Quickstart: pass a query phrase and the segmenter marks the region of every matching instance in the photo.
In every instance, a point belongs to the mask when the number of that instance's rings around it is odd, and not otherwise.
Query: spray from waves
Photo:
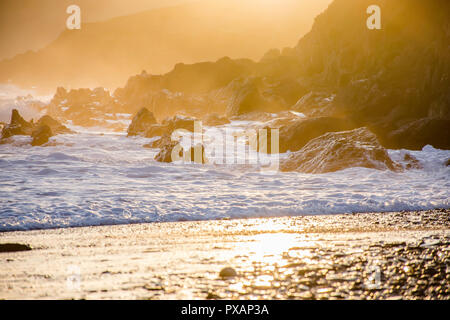
[[[50,101],[52,97],[50,96],[38,96],[35,91],[31,90],[21,89],[15,86],[8,84],[0,84],[0,122],[8,123],[13,109],[18,109],[20,114],[26,120],[36,119],[43,115],[43,111],[38,108],[44,105]]]

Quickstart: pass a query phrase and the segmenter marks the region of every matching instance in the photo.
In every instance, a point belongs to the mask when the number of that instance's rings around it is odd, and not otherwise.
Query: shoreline
[[[449,299],[450,263],[450,209],[380,213],[362,213],[331,215],[153,223],[6,232],[0,232],[0,243],[17,243],[30,245],[33,250],[24,252],[0,253],[0,299],[265,299]],[[238,276],[223,280],[218,274],[225,267],[233,268]]]
[[[388,211],[366,212],[336,213],[315,213],[307,214],[271,216],[251,217],[224,218],[216,219],[200,219],[172,221],[137,222],[123,223],[118,223],[91,225],[69,226],[62,226],[43,228],[35,228],[27,230],[23,230],[19,229],[15,230],[0,230],[0,239],[2,234],[18,233],[26,232],[24,233],[33,232],[42,232],[54,230],[76,229],[91,228],[95,228],[125,226],[143,225],[164,224],[195,223],[221,222],[228,221],[236,221],[276,219],[302,218],[305,217],[324,217],[366,215],[381,215],[394,214],[415,213],[438,212],[450,212],[450,208],[434,208],[436,209],[416,210]]]

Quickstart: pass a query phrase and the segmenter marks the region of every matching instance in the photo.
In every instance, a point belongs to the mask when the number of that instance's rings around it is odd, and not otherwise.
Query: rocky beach
[[[30,251],[0,252],[0,298],[5,299],[396,299],[449,299],[450,261],[450,210],[434,210],[430,211],[354,214],[257,219],[143,224],[0,233],[0,243],[20,243],[31,247]]]
[[[67,30],[46,48],[0,61],[0,243],[0,299],[297,299],[450,299],[450,24],[450,2],[446,0],[325,0],[309,31],[290,47],[267,49],[282,32],[269,27],[265,19],[272,16],[270,9],[248,19],[246,11],[221,16],[221,11],[240,8],[240,1],[173,6],[80,26],[79,30]],[[368,7],[383,12],[379,28],[368,27]],[[188,37],[195,37],[204,49],[193,53]],[[288,9],[279,7],[276,25]],[[252,53],[236,44],[236,40],[252,47]],[[249,0],[247,9],[262,10]],[[194,20],[193,30],[181,26]],[[37,94],[50,86],[50,95]],[[170,55],[171,48],[187,48]],[[284,21],[290,27],[297,19]],[[179,26],[173,21],[182,14]],[[149,16],[159,23],[148,23]],[[144,63],[154,68],[146,71]]]

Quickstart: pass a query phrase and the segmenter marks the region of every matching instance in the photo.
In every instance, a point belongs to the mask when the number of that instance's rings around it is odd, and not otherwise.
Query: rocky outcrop
[[[50,137],[54,136],[53,135],[51,128],[47,125],[41,125],[30,135],[33,139],[31,143],[32,146],[40,146],[48,142]]]
[[[1,138],[2,143],[9,143],[6,139],[16,135],[24,135],[31,136],[32,140],[31,144],[34,146],[40,146],[48,142],[49,138],[58,134],[69,134],[74,132],[51,117],[47,115],[40,118],[37,123],[25,121],[20,115],[18,111],[14,109],[11,116],[11,122],[3,128]]]
[[[164,162],[169,163],[175,161],[172,156],[174,153],[178,152],[177,155],[178,159],[186,163],[193,162],[201,164],[205,164],[207,161],[205,155],[205,149],[203,145],[199,144],[193,147],[190,147],[189,150],[184,150],[180,144],[176,141],[171,140],[166,136],[159,140],[156,146],[161,149],[159,153],[155,156],[155,160],[159,162]],[[156,147],[153,144],[152,147]]]
[[[328,132],[347,130],[365,126],[375,133],[384,147],[419,149],[427,144],[448,150],[450,137],[448,129],[450,98],[448,83],[450,76],[450,57],[448,45],[450,37],[449,19],[450,2],[445,0],[399,0],[395,1],[373,0],[335,0],[316,20],[310,32],[301,39],[296,47],[269,51],[260,62],[223,58],[216,61],[191,64],[177,64],[172,71],[162,75],[150,75],[145,72],[130,78],[125,86],[116,90],[112,96],[103,89],[58,90],[49,108],[51,115],[73,120],[74,124],[95,125],[99,123],[96,119],[112,112],[135,112],[144,107],[153,110],[158,119],[181,113],[200,118],[209,113],[227,114],[230,119],[261,119],[265,116],[264,122],[272,120],[270,114],[292,109],[314,118],[303,122],[279,121],[278,125],[284,122],[280,134],[280,152],[299,150],[310,140]],[[366,23],[368,5],[378,4],[382,10],[382,30],[368,30]],[[173,130],[168,124],[153,123],[139,133],[148,137],[160,136]]]
[[[387,138],[385,144],[390,148],[400,149],[421,150],[424,146],[429,144],[438,149],[450,149],[450,120],[426,118],[410,122],[402,126],[398,129],[390,133]]]
[[[262,96],[258,86],[259,86],[259,79],[249,78],[240,81],[239,86],[235,91],[227,107],[227,116],[237,116],[254,111],[260,111],[265,108],[266,102]],[[237,86],[236,79],[234,85]]]
[[[157,123],[157,122],[153,114],[146,108],[142,108],[134,117],[127,131],[128,132],[128,136],[145,135],[146,131],[147,131],[148,127]]]
[[[317,117],[319,118],[303,119],[295,121],[285,126],[280,129],[280,154],[289,151],[295,151],[299,150],[309,142],[310,140],[320,136],[328,132],[333,132],[344,131],[353,129],[357,126],[347,119],[328,117]]]
[[[178,148],[178,156],[181,158],[179,159],[183,158],[183,150],[182,148],[177,141],[167,141],[167,143],[161,146],[161,149],[159,153],[155,156],[155,160],[159,162],[164,162],[169,163],[173,162],[172,155],[174,148]]]
[[[353,167],[363,167],[381,170],[391,170],[395,171],[402,170],[402,166],[391,159],[386,150],[379,143],[376,136],[366,128],[359,128],[354,130],[334,133],[327,133],[319,137],[312,140],[300,150],[292,154],[286,159],[281,161],[280,167],[282,171],[296,171],[308,173],[322,173],[333,172]]]
[[[309,93],[300,98],[292,108],[294,110],[302,113],[310,117],[329,116],[334,115],[336,112],[333,102],[336,95],[331,95],[326,92],[309,92]]]
[[[53,135],[62,134],[70,134],[74,133],[74,132],[59,122],[48,115],[45,115],[39,119],[36,125],[38,127],[44,126],[48,126],[53,134]]]
[[[3,128],[2,130],[1,139],[5,139],[15,135],[31,135],[32,132],[35,126],[33,122],[28,122],[22,118],[17,109],[13,109],[12,112],[10,123]]]
[[[234,80],[229,86],[228,90],[233,91],[227,107],[227,114],[229,117],[238,116],[248,113],[255,112],[276,112],[287,108],[287,106],[281,97],[272,93],[267,90],[267,84],[265,84],[261,78],[255,77],[251,77],[247,78]]]
[[[144,136],[148,138],[152,138],[158,136],[162,136],[166,135],[170,136],[175,130],[182,129],[192,132],[194,131],[194,127],[196,119],[179,115],[174,117],[165,119],[161,124],[157,124],[151,125],[146,128]]]

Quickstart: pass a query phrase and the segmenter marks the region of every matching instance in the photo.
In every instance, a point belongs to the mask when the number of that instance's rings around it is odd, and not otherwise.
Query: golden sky
[[[27,51],[40,49],[56,39],[60,33],[64,30],[67,17],[66,8],[72,4],[78,4],[82,10],[82,22],[89,22],[102,21],[113,17],[126,15],[154,8],[174,5],[185,2],[190,2],[194,0],[0,0],[0,59],[10,58],[19,53],[23,53]],[[254,6],[255,10],[288,11],[292,2],[305,2],[308,6],[317,7],[317,12],[323,11],[326,6],[327,0],[240,0]],[[218,2],[227,0],[208,0],[212,2]]]

